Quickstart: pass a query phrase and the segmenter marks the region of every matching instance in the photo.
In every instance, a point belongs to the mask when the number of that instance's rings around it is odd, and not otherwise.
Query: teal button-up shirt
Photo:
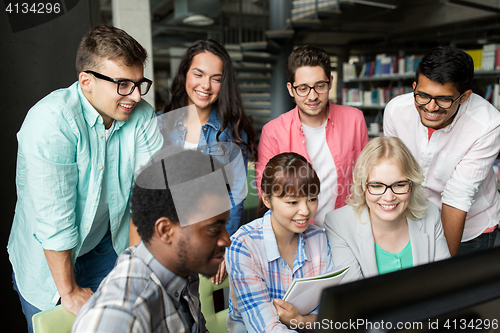
[[[30,109],[18,134],[18,149],[16,181],[18,199],[8,246],[9,255],[20,291],[23,297],[33,305],[42,310],[52,307],[58,298],[57,290],[44,255],[43,249],[59,251],[72,249],[72,258],[74,263],[84,242],[92,227],[100,199],[103,177],[105,172],[107,182],[110,224],[114,249],[119,255],[128,245],[128,229],[130,217],[129,200],[134,179],[134,172],[149,161],[152,156],[164,144],[152,108],[146,101],[138,102],[128,121],[115,121],[113,132],[106,142],[105,129],[102,118],[84,96],[78,82],[67,88],[52,92]]]

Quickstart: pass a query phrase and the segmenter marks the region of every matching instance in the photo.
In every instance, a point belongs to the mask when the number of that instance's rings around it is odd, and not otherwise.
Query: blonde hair
[[[404,213],[406,217],[412,220],[419,220],[426,216],[426,210],[427,208],[425,204],[426,196],[421,185],[424,179],[421,168],[415,158],[401,140],[395,137],[377,137],[368,143],[358,157],[353,174],[353,184],[351,187],[351,193],[347,199],[347,204],[355,208],[355,214],[357,219],[362,223],[367,222],[361,220],[361,213],[366,206],[366,199],[365,194],[367,189],[366,184],[369,173],[374,166],[387,159],[399,166],[403,175],[412,182],[408,207]]]

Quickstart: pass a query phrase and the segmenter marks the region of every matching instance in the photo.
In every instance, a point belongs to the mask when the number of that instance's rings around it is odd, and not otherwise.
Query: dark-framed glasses
[[[299,97],[304,97],[310,94],[311,89],[315,89],[313,90],[318,94],[322,94],[328,91],[329,87],[330,81],[319,81],[313,86],[309,86],[305,84],[303,84],[296,86],[292,86]]]
[[[390,188],[394,194],[399,195],[405,194],[409,192],[411,188],[412,183],[409,179],[405,181],[399,181],[389,185],[379,182],[367,182],[366,184],[368,192],[373,195],[384,195],[388,188]]]
[[[425,94],[418,93],[414,91],[414,98],[416,103],[420,105],[427,105],[433,99],[434,99],[436,104],[440,107],[444,109],[450,108],[453,104],[453,103],[461,98],[464,94],[463,92],[458,98],[454,99],[450,97],[433,97],[429,95]]]
[[[89,70],[83,72],[91,74],[97,78],[100,79],[115,83],[117,84],[117,93],[122,96],[127,96],[133,93],[134,89],[138,87],[141,97],[147,94],[152,84],[152,81],[146,78],[144,78],[137,82],[131,81],[133,80],[125,79],[117,80],[99,73]]]

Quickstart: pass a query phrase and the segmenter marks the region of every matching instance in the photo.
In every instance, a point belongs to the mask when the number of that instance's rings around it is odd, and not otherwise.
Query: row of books
[[[404,94],[412,91],[411,87],[398,87],[394,88],[388,87],[383,87],[370,90],[365,90],[354,88],[346,88],[342,89],[342,98],[343,104],[354,106],[385,106],[390,100],[396,96]]]
[[[498,84],[491,84],[487,86],[486,91],[484,98],[490,102],[493,106],[500,110],[500,84],[496,83]]]
[[[472,58],[474,62],[474,70],[491,70],[500,69],[500,44],[484,44],[482,48],[483,49],[465,50]]]
[[[399,75],[413,74],[415,71],[422,58],[422,55],[416,55],[398,56],[383,54],[377,54],[375,60],[363,63],[358,76],[356,72],[356,63],[343,63],[344,80],[358,78],[378,76]]]
[[[409,75],[414,73],[423,56],[414,54],[405,56],[399,56],[384,54],[377,54],[374,61],[369,61],[362,64],[358,73],[359,66],[355,63],[343,63],[344,80],[347,80],[366,77],[397,75]],[[493,70],[500,69],[500,44],[484,44],[481,49],[465,50],[472,58],[474,62],[474,69],[479,71],[484,70]]]

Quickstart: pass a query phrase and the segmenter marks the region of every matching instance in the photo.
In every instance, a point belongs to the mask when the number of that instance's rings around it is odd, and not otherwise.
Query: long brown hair
[[[178,69],[171,86],[171,102],[165,107],[165,112],[167,112],[178,109],[187,105],[186,76],[194,57],[199,54],[205,52],[209,52],[215,55],[221,59],[223,64],[223,73],[219,96],[215,103],[217,111],[221,120],[221,125],[216,137],[218,139],[221,133],[228,127],[230,127],[231,138],[234,143],[242,147],[242,151],[249,160],[257,160],[257,152],[255,140],[256,134],[249,117],[246,115],[241,98],[240,91],[237,84],[235,72],[230,56],[222,45],[214,40],[209,39],[207,40],[198,40],[185,52],[180,62]],[[248,139],[248,144],[241,139],[242,131],[246,132]]]
[[[291,196],[304,197],[302,196],[318,195],[320,191],[320,180],[310,163],[300,154],[289,152],[285,152],[277,155],[270,159],[265,168],[262,175],[261,189],[265,195],[271,198],[271,196],[278,197]],[[257,212],[257,217],[262,217],[268,208],[264,205],[261,195],[259,202]]]

